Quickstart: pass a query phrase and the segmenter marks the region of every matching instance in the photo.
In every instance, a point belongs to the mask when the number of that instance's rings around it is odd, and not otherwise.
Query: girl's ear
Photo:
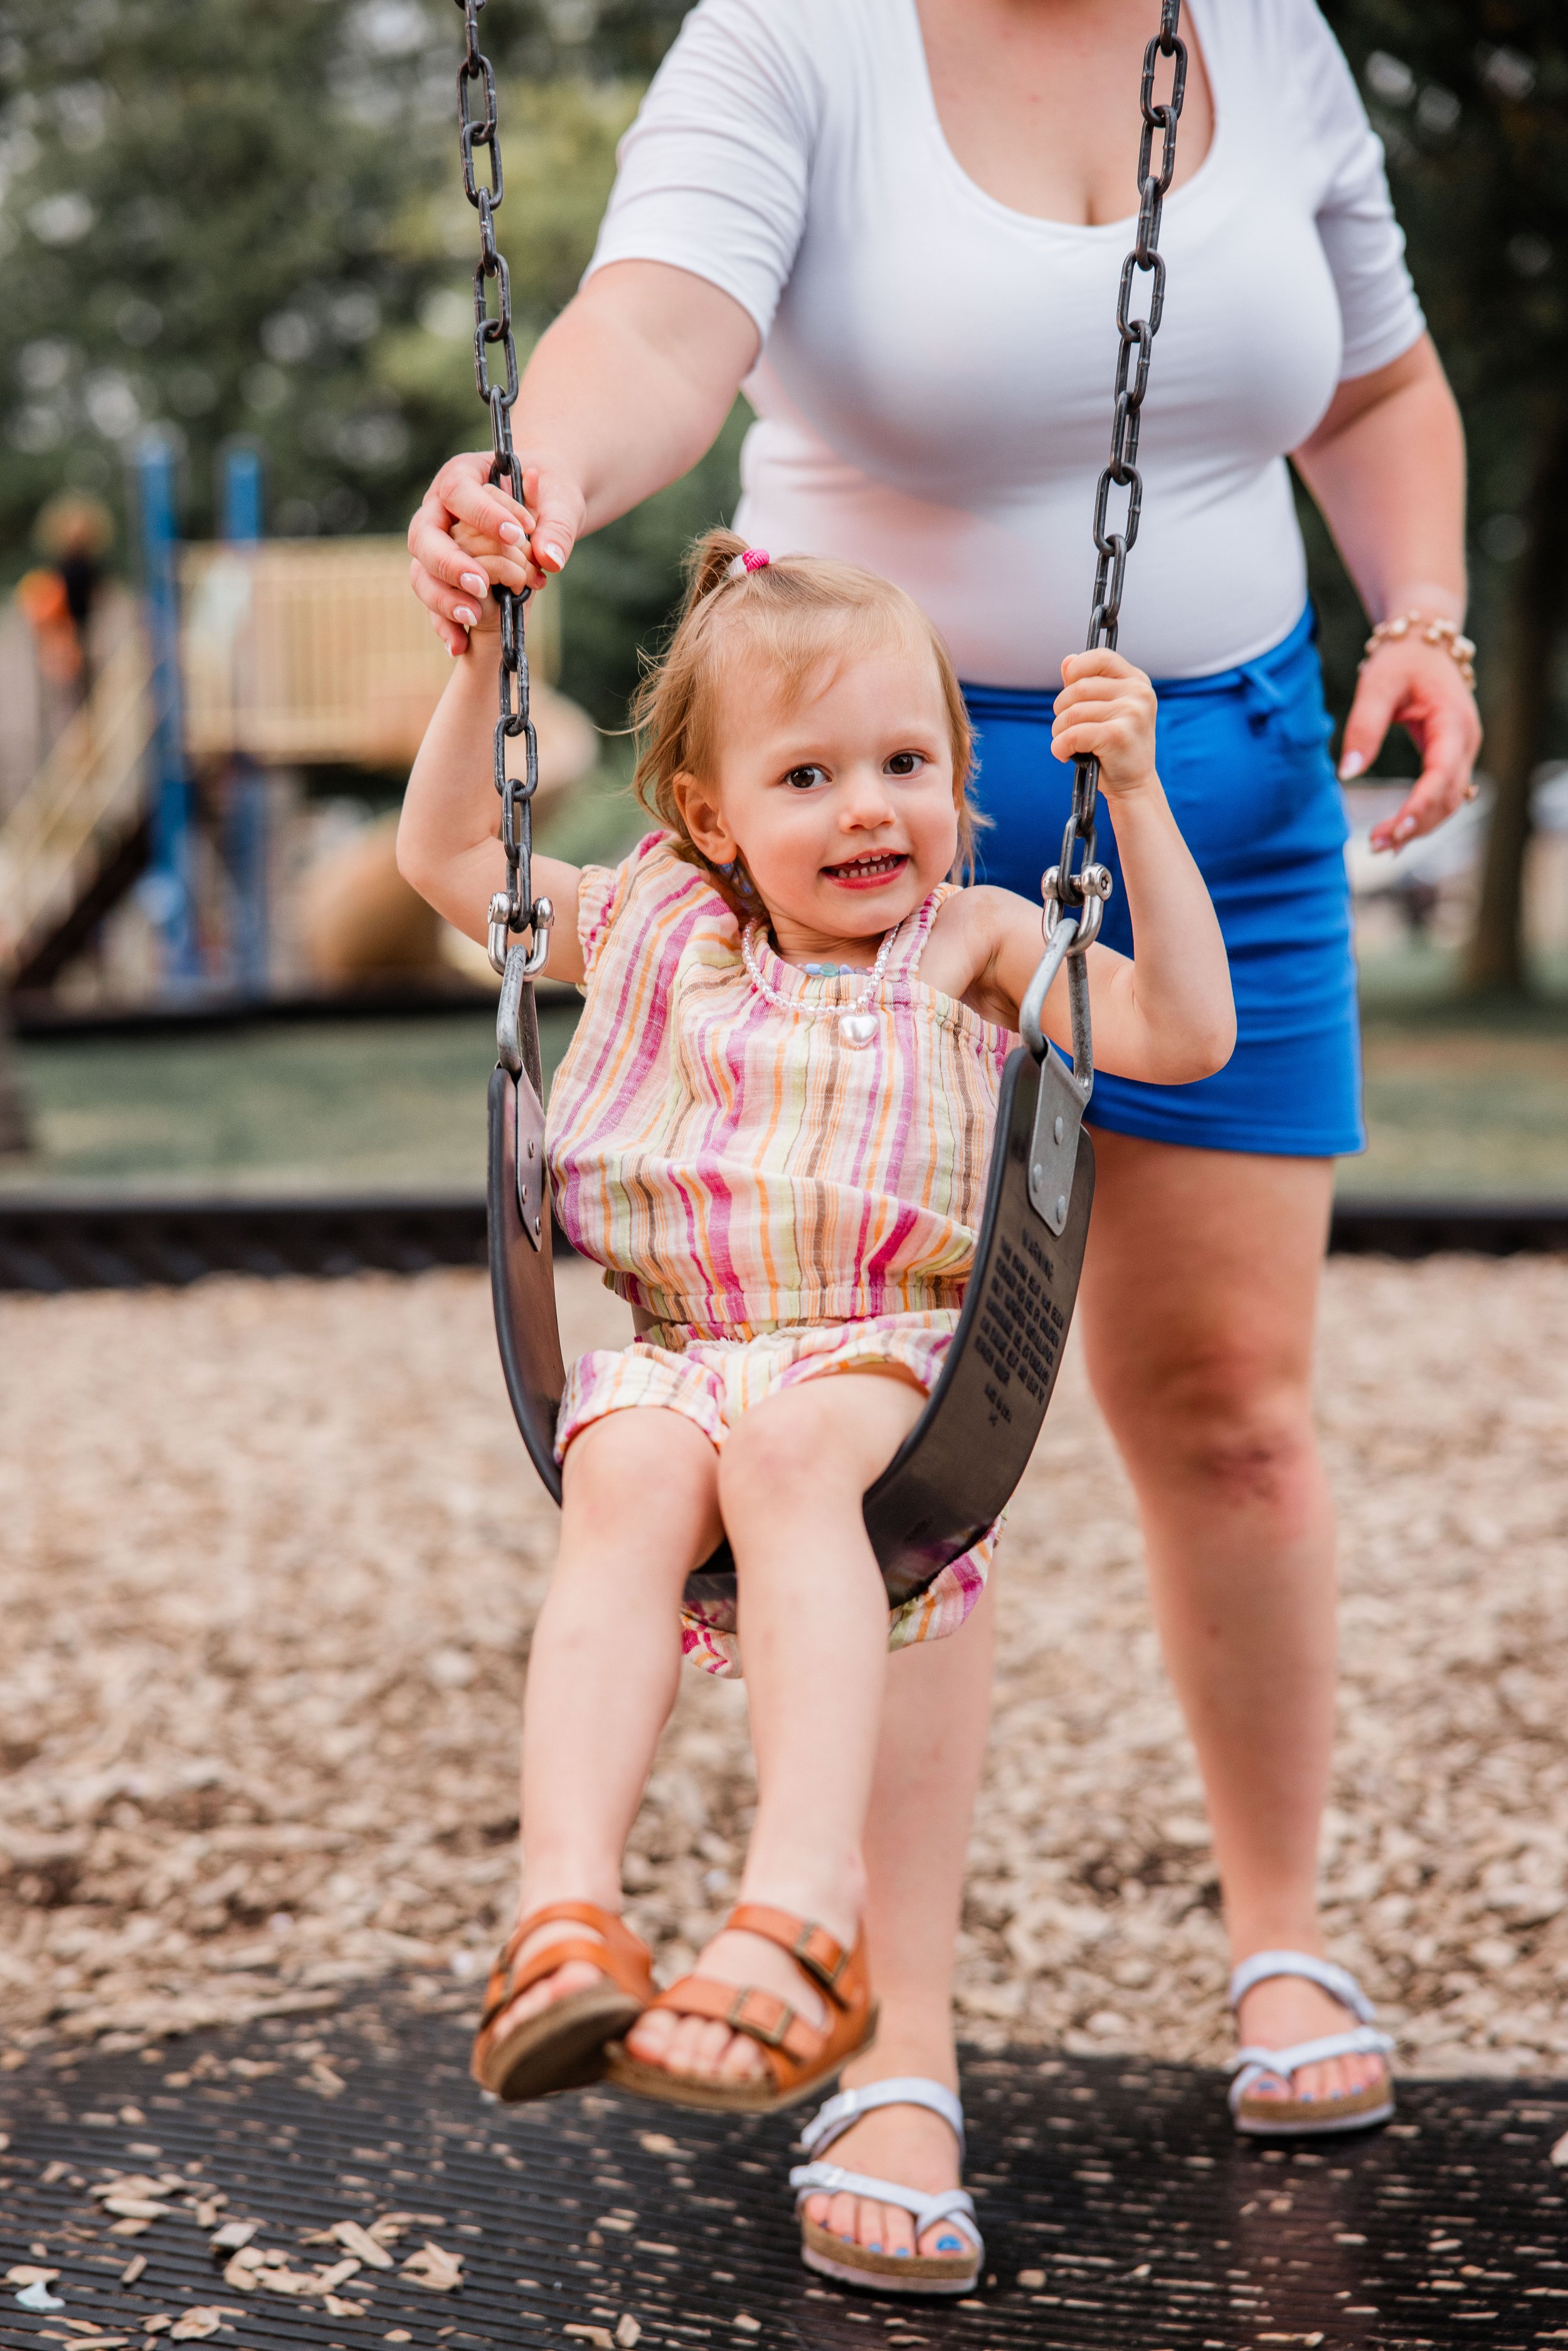
[[[734,862],[738,853],[738,844],[723,820],[716,788],[688,771],[680,769],[671,779],[671,790],[689,839],[705,858],[715,866],[725,867]]]

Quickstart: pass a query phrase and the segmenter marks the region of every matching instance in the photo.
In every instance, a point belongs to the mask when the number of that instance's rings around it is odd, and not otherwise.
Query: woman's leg
[[[1319,1832],[1330,1767],[1336,1682],[1333,1515],[1312,1424],[1312,1374],[1316,1301],[1331,1201],[1332,1163],[1185,1149],[1099,1130],[1096,1207],[1080,1310],[1091,1379],[1136,1488],[1164,1653],[1186,1714],[1203,1774],[1233,1957],[1280,1946],[1321,1952],[1316,1896]],[[1242,2003],[1242,2039],[1275,2047],[1344,2028],[1346,2013],[1316,1986],[1283,1978],[1258,1987]],[[1327,2096],[1378,2079],[1383,2060],[1359,2056],[1301,2069],[1296,2094]]]
[[[902,1377],[846,1372],[781,1390],[743,1415],[727,1437],[719,1461],[720,1508],[737,1567],[739,1637],[745,1665],[759,1799],[738,1896],[819,1921],[842,1945],[853,1944],[865,1908],[862,1840],[875,1761],[886,1661],[887,1597],[862,1516],[862,1498],[920,1414],[922,1393]],[[727,2026],[653,2010],[627,2036],[635,2056],[671,2070],[737,2078],[763,2070],[756,2042]],[[757,1984],[783,1997],[810,2022],[821,2022],[824,2007],[784,1951],[753,1935],[727,1930],[704,1949],[697,1972],[725,1982]]]
[[[531,1641],[524,1718],[521,1797],[523,1869],[518,1916],[561,1900],[589,1901],[616,1914],[622,1907],[621,1866],[625,1843],[643,1792],[656,1741],[674,1703],[682,1662],[677,1608],[685,1578],[718,1540],[717,1453],[704,1431],[682,1414],[660,1407],[619,1410],[588,1425],[569,1447],[563,1467],[563,1512],[558,1563]],[[595,1980],[595,1970],[580,1960],[562,1967],[519,1996],[507,2014],[507,2025]],[[539,1929],[538,1943],[562,1938],[557,1924]]]
[[[896,1653],[891,1659],[863,1849],[867,1878],[865,1917],[873,1979],[882,2005],[877,2043],[845,2069],[844,2085],[860,2087],[898,2075],[920,2075],[956,2087],[951,1983],[969,1835],[989,1721],[994,1638],[994,1601],[989,1586],[958,1634]],[[913,2106],[873,2111],[834,2143],[829,2158],[845,2168],[933,2194],[960,2184],[959,2154],[953,2134],[938,2116]],[[915,2248],[910,2214],[904,2209],[845,2195],[810,2199],[808,2216],[840,2236],[894,2253]],[[939,2223],[918,2242],[920,2253],[961,2250],[961,2241],[950,2224]]]

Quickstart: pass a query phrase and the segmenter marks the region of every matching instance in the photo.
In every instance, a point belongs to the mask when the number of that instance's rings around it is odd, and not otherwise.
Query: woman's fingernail
[[[537,551],[539,556],[554,564],[559,568],[564,565],[565,556],[559,547],[551,542],[542,542]]]
[[[466,606],[459,605],[454,608],[454,619],[469,629],[478,625],[478,614]]]
[[[460,576],[460,585],[470,592],[482,597],[487,593],[488,584],[484,577],[475,572],[465,572]]]
[[[1352,780],[1364,770],[1367,763],[1365,758],[1358,751],[1352,750],[1345,753],[1341,762],[1338,772],[1341,780]]]
[[[524,537],[523,529],[515,522],[508,520],[502,523],[499,527],[498,536],[503,542],[515,545],[520,543]]]
[[[1406,841],[1412,837],[1416,830],[1416,820],[1412,817],[1407,817],[1396,823],[1393,837],[1397,841]]]

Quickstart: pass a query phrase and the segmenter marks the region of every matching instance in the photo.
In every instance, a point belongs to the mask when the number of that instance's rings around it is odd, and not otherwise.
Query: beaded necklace
[[[758,993],[777,1009],[812,1017],[830,1008],[837,1013],[840,1041],[851,1050],[863,1050],[873,1044],[877,1032],[877,1016],[867,1008],[871,997],[883,977],[894,942],[904,925],[901,922],[885,935],[860,995],[848,1005],[833,1007],[825,1002],[810,1002],[783,995],[764,977],[757,959],[755,943],[762,926],[750,926],[742,936],[742,956],[748,977]],[[839,977],[848,972],[849,967],[809,965],[802,967],[809,977]]]

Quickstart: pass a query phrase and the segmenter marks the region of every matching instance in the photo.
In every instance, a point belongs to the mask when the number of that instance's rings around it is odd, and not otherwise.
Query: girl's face
[[[800,693],[787,696],[761,660],[735,677],[726,696],[717,773],[711,780],[683,774],[674,780],[677,799],[693,841],[713,863],[727,866],[740,854],[768,911],[779,953],[802,956],[879,936],[919,906],[953,865],[958,845],[952,749],[941,680],[928,649],[892,642],[821,668]]]

